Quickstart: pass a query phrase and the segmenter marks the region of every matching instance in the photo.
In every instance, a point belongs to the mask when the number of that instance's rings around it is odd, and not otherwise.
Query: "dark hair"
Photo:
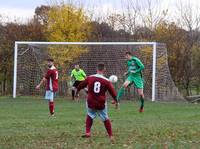
[[[99,63],[97,66],[97,70],[102,71],[106,68],[105,67],[104,63]]]
[[[128,55],[132,55],[133,54],[129,51],[128,51],[124,54]]]
[[[52,58],[48,58],[47,61],[54,62],[54,59]]]

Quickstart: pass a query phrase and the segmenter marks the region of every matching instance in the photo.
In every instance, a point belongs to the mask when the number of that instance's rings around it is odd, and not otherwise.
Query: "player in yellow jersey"
[[[83,71],[78,64],[76,64],[74,69],[72,70],[71,75],[71,81],[74,81],[72,88],[72,100],[75,100],[75,95],[78,85],[85,80],[86,76],[85,71],[84,73],[84,69]]]

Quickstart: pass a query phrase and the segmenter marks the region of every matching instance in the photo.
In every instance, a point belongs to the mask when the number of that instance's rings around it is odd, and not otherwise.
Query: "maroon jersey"
[[[46,86],[46,90],[50,90],[54,92],[56,92],[58,89],[58,70],[53,66],[50,68],[49,68],[45,76],[46,80],[47,78]]]
[[[98,74],[97,74],[87,77],[77,88],[77,93],[82,89],[86,87],[87,85],[88,89],[88,94],[87,101],[88,107],[92,109],[101,110],[105,108],[106,96],[105,94],[107,90],[108,90],[111,95],[116,102],[116,93],[113,86],[109,80],[102,75]]]

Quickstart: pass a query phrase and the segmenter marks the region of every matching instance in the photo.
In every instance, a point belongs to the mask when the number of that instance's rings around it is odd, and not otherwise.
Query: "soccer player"
[[[142,62],[137,57],[133,56],[132,56],[131,52],[126,52],[125,57],[127,60],[128,71],[124,74],[125,76],[128,75],[127,79],[126,80],[122,86],[119,90],[118,93],[117,98],[119,101],[121,97],[124,93],[125,87],[126,89],[129,85],[134,84],[137,89],[137,91],[139,95],[141,103],[140,107],[139,112],[144,112],[144,98],[143,87],[144,87],[143,83],[142,70],[144,70],[144,66]]]
[[[86,76],[85,72],[82,70],[78,64],[76,64],[74,69],[72,70],[71,75],[71,81],[74,80],[75,80],[73,84],[72,91],[72,100],[75,100],[75,93],[79,84],[83,81],[85,80]]]
[[[105,93],[106,93],[107,90],[111,95],[115,101],[115,105],[117,109],[118,105],[118,102],[116,98],[116,93],[113,86],[109,80],[105,77],[103,75],[105,71],[105,67],[103,63],[99,63],[97,67],[97,74],[92,75],[87,77],[85,81],[84,81],[78,86],[76,94],[77,95],[79,91],[87,86],[88,88],[88,93],[86,105],[87,110],[86,123],[86,130],[85,135],[81,136],[84,137],[90,137],[91,135],[91,129],[93,122],[93,121],[97,115],[99,116],[104,123],[104,125],[106,129],[110,139],[113,141],[113,137],[111,123],[108,116],[107,109],[107,105]]]
[[[49,108],[50,116],[54,116],[54,98],[55,94],[58,90],[58,71],[54,65],[54,60],[50,58],[50,59],[46,60],[48,61],[48,69],[45,76],[43,78],[40,82],[36,87],[36,89],[40,89],[40,86],[44,83],[46,83],[46,87],[45,100],[46,98],[49,102]]]

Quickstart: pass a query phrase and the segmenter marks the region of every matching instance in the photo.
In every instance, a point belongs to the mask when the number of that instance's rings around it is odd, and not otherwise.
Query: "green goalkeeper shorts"
[[[141,76],[137,76],[129,75],[127,79],[129,81],[134,84],[137,89],[143,89],[144,88],[144,84],[143,79]]]

